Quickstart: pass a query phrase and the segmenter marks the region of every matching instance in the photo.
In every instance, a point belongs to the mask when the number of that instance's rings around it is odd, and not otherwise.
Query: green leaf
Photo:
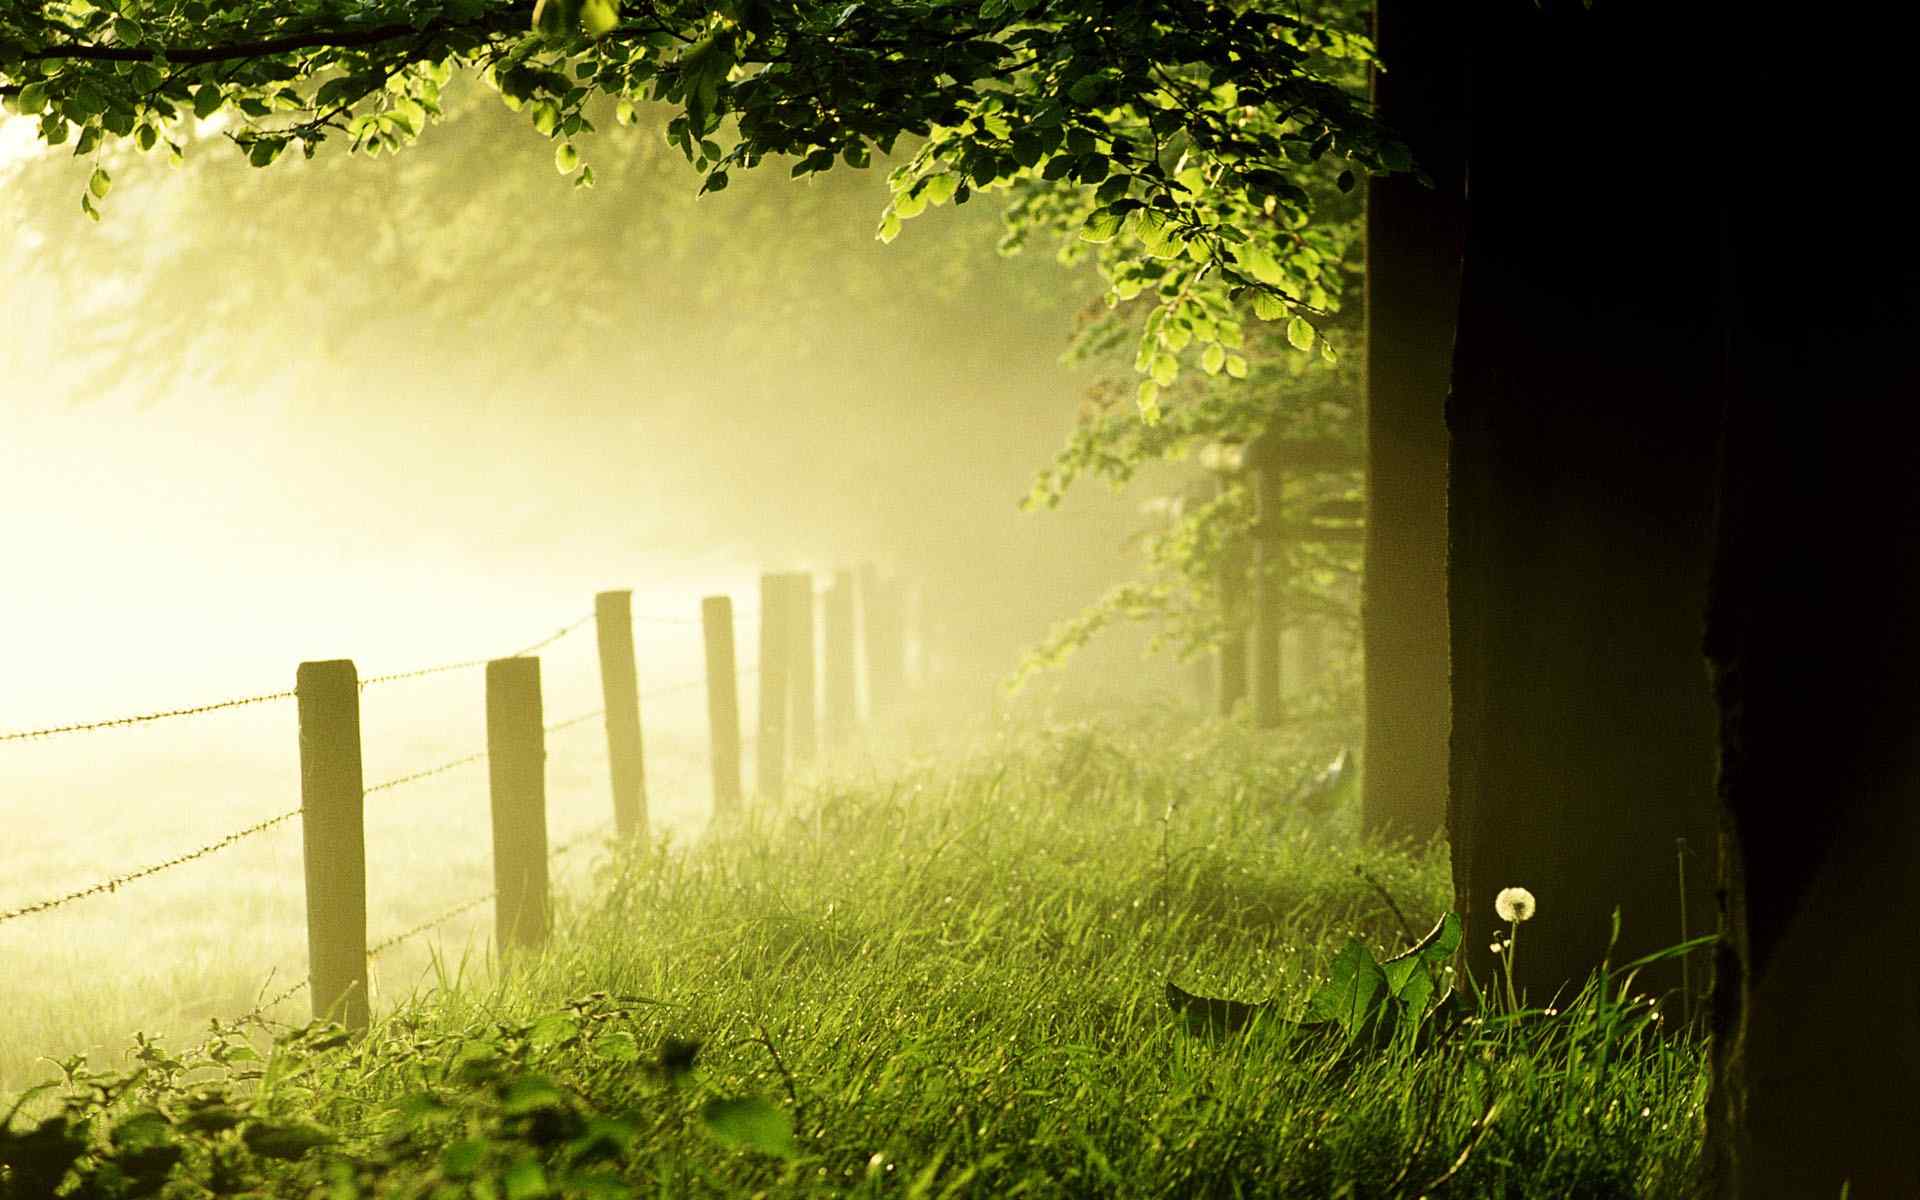
[[[22,85],[14,100],[16,110],[23,115],[38,116],[44,111],[47,101],[47,93],[44,83],[38,81]]]
[[[330,1144],[335,1140],[332,1135],[317,1126],[304,1123],[282,1124],[256,1121],[247,1127],[242,1136],[247,1147],[257,1156],[285,1160],[297,1159],[312,1150]]]
[[[616,104],[615,113],[616,120],[622,127],[632,127],[637,121],[637,111],[631,100],[623,99]]]
[[[1143,421],[1150,426],[1156,424],[1160,421],[1161,412],[1158,402],[1160,386],[1154,379],[1142,380],[1138,388],[1136,400],[1139,413]]]
[[[1365,1023],[1386,986],[1386,977],[1365,944],[1352,938],[1330,965],[1328,980],[1312,995],[1303,1018],[1307,1022],[1336,1022],[1351,1036]]]
[[[1201,366],[1208,375],[1217,375],[1225,364],[1226,351],[1218,342],[1207,345],[1201,356]]]
[[[775,1157],[792,1158],[796,1151],[791,1117],[786,1113],[761,1097],[717,1098],[702,1106],[701,1119],[708,1132],[725,1144]]]
[[[110,174],[103,168],[96,167],[93,171],[88,182],[87,189],[94,198],[105,199],[111,189],[112,181]]]
[[[641,1053],[637,1040],[630,1031],[616,1030],[600,1035],[593,1043],[594,1050],[602,1058],[617,1064],[631,1064],[640,1060]]]
[[[504,1088],[501,1097],[501,1111],[510,1114],[521,1114],[543,1109],[563,1107],[565,1103],[565,1095],[546,1078],[535,1074],[512,1079]]]
[[[1258,281],[1271,285],[1278,285],[1286,279],[1285,274],[1268,247],[1258,242],[1251,242],[1234,250],[1233,255],[1237,263]]]
[[[619,6],[616,0],[582,0],[579,12],[581,26],[589,37],[597,39],[605,36],[617,26],[619,21]]]
[[[1255,292],[1253,306],[1256,317],[1263,320],[1274,320],[1286,314],[1288,310],[1284,302],[1270,292]]]
[[[1154,357],[1151,370],[1153,380],[1162,387],[1171,386],[1178,377],[1179,369],[1178,359],[1172,354],[1161,352]]]
[[[546,1050],[575,1038],[579,1032],[579,1023],[569,1013],[551,1013],[537,1019],[528,1031],[527,1040],[529,1047],[537,1052]]]
[[[1079,234],[1080,239],[1092,243],[1105,243],[1111,241],[1119,232],[1124,221],[1124,217],[1110,208],[1096,209],[1087,219]]]
[[[1297,350],[1304,352],[1311,351],[1316,340],[1316,332],[1311,324],[1302,317],[1296,316],[1287,324],[1287,337],[1290,344]]]
[[[1248,374],[1248,362],[1244,356],[1237,354],[1227,354],[1225,361],[1225,371],[1231,378],[1244,379]]]
[[[579,167],[579,155],[572,142],[562,142],[556,148],[554,156],[555,170],[564,175],[572,172]]]

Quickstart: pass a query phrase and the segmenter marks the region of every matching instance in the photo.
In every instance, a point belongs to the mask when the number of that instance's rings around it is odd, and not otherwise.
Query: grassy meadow
[[[50,1060],[85,1051],[101,1062],[119,1059],[135,1030],[176,1038],[205,1030],[209,1019],[243,1014],[304,978],[307,953],[300,827],[297,817],[205,856],[104,893],[0,925],[0,1098],[48,1075]],[[0,911],[68,893],[180,855],[299,806],[298,720],[291,700],[135,726],[0,746],[0,823],[13,843],[0,889]],[[369,943],[403,932],[493,888],[487,766],[483,760],[367,797]],[[486,746],[482,673],[468,670],[366,688],[362,695],[364,777],[369,786],[455,760]],[[704,693],[697,687],[662,693],[647,711],[654,820],[683,837],[703,826],[708,805]],[[603,724],[593,719],[548,736],[548,815],[552,845],[590,834],[611,822]],[[435,953],[484,966],[493,931],[492,908],[483,904],[378,956],[370,966],[375,1006],[390,1007],[432,974]],[[543,692],[548,723],[596,710],[601,704],[592,630],[587,629],[543,651]],[[654,674],[663,686],[701,677],[696,631],[667,630]],[[584,848],[554,861],[554,879],[563,890],[586,886],[592,853]],[[269,1008],[267,1016],[300,1020],[310,1005],[304,992]]]
[[[67,1086],[33,1096],[8,1141],[0,1197],[62,1177],[77,1194],[489,1197],[886,1196],[1687,1197],[1705,1084],[1700,1047],[1661,1028],[1619,980],[1550,1016],[1469,1001],[1454,1019],[1431,1018],[1415,1036],[1345,1040],[1295,1023],[1353,938],[1380,958],[1407,946],[1406,922],[1426,929],[1448,905],[1446,855],[1360,844],[1350,803],[1294,804],[1297,784],[1336,748],[1328,733],[1278,736],[1160,716],[1005,733],[959,758],[844,774],[701,837],[588,850],[591,878],[565,892],[548,952],[497,970],[447,949],[359,1042],[270,1020],[218,1025],[211,1039],[169,1039],[127,1058],[65,1063]],[[1168,982],[1204,996],[1272,1003],[1235,1032],[1181,1019],[1167,1005]]]

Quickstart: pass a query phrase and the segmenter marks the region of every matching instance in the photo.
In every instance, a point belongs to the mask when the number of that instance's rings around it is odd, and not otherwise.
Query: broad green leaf
[[[528,1030],[527,1039],[529,1047],[536,1051],[543,1051],[576,1037],[580,1031],[578,1021],[568,1013],[551,1013],[537,1019]]]
[[[1296,349],[1303,352],[1312,351],[1316,338],[1316,333],[1312,325],[1302,317],[1296,316],[1287,324],[1287,335],[1289,343]]]
[[[1177,379],[1179,370],[1178,361],[1174,354],[1162,352],[1156,355],[1152,364],[1152,376],[1154,381],[1162,387],[1170,386]]]
[[[1352,938],[1330,965],[1328,978],[1310,999],[1304,1019],[1309,1022],[1336,1021],[1351,1037],[1367,1019],[1386,984],[1386,978],[1365,944]]]
[[[1225,361],[1225,370],[1229,376],[1238,379],[1245,379],[1248,374],[1248,362],[1244,356],[1237,354],[1227,354]]]
[[[1276,296],[1267,292],[1255,292],[1253,306],[1255,314],[1261,320],[1274,320],[1286,314],[1287,306]]]
[[[1268,247],[1258,242],[1248,242],[1232,251],[1236,262],[1258,281],[1271,285],[1278,285],[1286,279],[1285,274]]]
[[[734,1147],[782,1158],[791,1158],[796,1152],[791,1116],[762,1097],[717,1098],[708,1102],[701,1110],[701,1119],[706,1129],[719,1140]]]
[[[616,104],[615,113],[616,120],[622,127],[629,127],[634,125],[638,119],[637,110],[631,100],[622,99]]]
[[[88,184],[88,190],[94,198],[105,199],[112,186],[111,175],[103,168],[96,167],[91,174]]]
[[[1207,345],[1201,356],[1201,366],[1208,375],[1217,375],[1225,364],[1226,350],[1216,342]]]
[[[582,27],[589,37],[600,38],[611,32],[619,23],[619,6],[616,0],[582,0],[580,8],[580,21]]]
[[[1124,221],[1124,217],[1108,208],[1096,209],[1087,219],[1079,234],[1080,239],[1092,243],[1105,243],[1111,241],[1119,232]]]
[[[562,174],[568,174],[579,167],[579,156],[577,150],[571,142],[562,142],[556,148],[554,156],[555,169]]]

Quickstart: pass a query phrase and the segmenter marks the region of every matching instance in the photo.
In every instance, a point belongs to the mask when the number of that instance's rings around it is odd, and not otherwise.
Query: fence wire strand
[[[129,872],[64,895],[10,910],[0,911],[0,923],[53,909],[91,896],[116,892],[121,886],[203,857],[282,823],[300,814],[304,810],[296,808],[230,834],[216,841],[171,859]]]
[[[0,733],[0,742],[7,742],[50,737],[64,734],[131,726],[173,718],[197,715],[217,711],[294,698],[297,693],[288,690],[151,713],[36,729]]]
[[[543,726],[545,733],[555,733],[584,723],[595,718],[605,716],[605,709],[601,708]]]
[[[479,751],[418,771],[390,779],[363,788],[363,795],[369,795],[426,779],[487,758],[489,754],[485,751]]]
[[[370,960],[390,949],[497,898],[497,892],[491,892],[471,898],[439,914],[404,931],[385,938],[368,949],[367,956]],[[607,827],[602,824],[549,850],[548,859],[556,859],[599,837],[604,836]]]
[[[485,666],[491,659],[481,658],[368,677],[359,683],[361,690],[379,684],[425,677],[450,672],[474,669]],[[594,614],[589,613],[572,621],[545,638],[514,652],[509,657],[525,656],[551,645],[579,629],[594,618]]]

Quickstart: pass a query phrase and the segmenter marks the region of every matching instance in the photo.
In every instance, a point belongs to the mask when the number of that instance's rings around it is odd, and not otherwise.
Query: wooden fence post
[[[643,750],[631,612],[631,591],[622,590],[597,593],[595,600],[595,616],[616,830],[621,839],[647,835],[648,819]]]
[[[702,599],[702,620],[705,642],[713,785],[713,807],[716,817],[736,814],[741,806],[740,743],[736,669],[731,600],[725,596],[710,596]]]
[[[496,944],[503,960],[513,949],[536,950],[545,942],[548,926],[548,852],[546,824],[544,722],[538,657],[514,657],[489,661],[486,671],[486,704],[495,880]]]
[[[904,678],[904,640],[900,587],[894,580],[883,580],[875,566],[867,564],[861,570],[862,595],[867,654],[869,709],[870,718],[894,709],[900,701]]]
[[[791,690],[790,735],[795,766],[811,762],[817,753],[818,739],[816,697],[816,665],[812,574],[808,572],[793,572],[786,576],[790,590],[791,639],[789,645],[791,669],[789,681]]]
[[[789,601],[791,588],[783,574],[760,575],[759,680],[758,731],[755,749],[756,793],[764,799],[778,800],[783,792],[785,776],[789,693],[790,638],[793,623]]]
[[[824,617],[825,727],[828,742],[836,747],[843,746],[850,740],[857,722],[855,683],[854,577],[850,570],[835,570],[832,584],[827,592]]]
[[[1258,728],[1273,728],[1282,724],[1282,629],[1285,613],[1287,545],[1282,532],[1282,505],[1283,473],[1279,466],[1269,461],[1251,472],[1255,503],[1255,542],[1251,670],[1254,720]]]
[[[366,882],[363,815],[364,792],[357,670],[350,660],[302,662],[297,669],[296,691],[299,725],[304,873],[307,902],[310,988],[314,1018],[337,1020],[350,1030],[363,1033],[369,1022],[366,923]]]

